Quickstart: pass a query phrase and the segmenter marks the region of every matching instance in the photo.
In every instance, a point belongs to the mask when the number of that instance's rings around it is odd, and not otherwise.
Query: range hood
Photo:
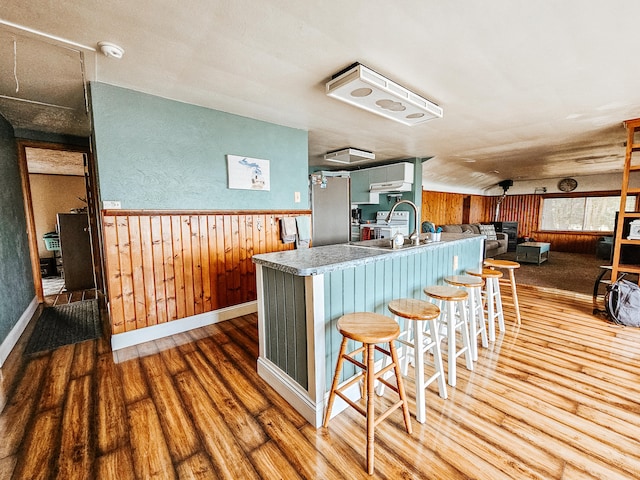
[[[370,184],[370,191],[377,193],[407,192],[412,190],[412,184],[401,180],[397,180],[399,181],[394,181],[375,183]]]

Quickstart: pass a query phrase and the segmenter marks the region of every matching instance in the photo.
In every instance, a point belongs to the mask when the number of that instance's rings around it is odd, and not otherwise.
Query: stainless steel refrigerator
[[[351,225],[350,182],[349,177],[325,176],[319,173],[311,175],[312,238],[312,246],[317,246],[344,243],[350,241]]]

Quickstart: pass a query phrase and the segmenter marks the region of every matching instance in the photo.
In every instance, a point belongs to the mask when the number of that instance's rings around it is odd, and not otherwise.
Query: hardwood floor
[[[350,408],[331,420],[328,429],[314,429],[256,375],[257,341],[256,315],[251,315],[113,353],[105,340],[89,341],[26,358],[12,358],[1,371],[0,414],[0,479],[76,478],[121,479],[173,478],[226,479],[276,478],[341,479],[371,478],[365,472],[365,419]],[[480,349],[475,371],[468,372],[459,358],[457,388],[449,388],[449,399],[441,400],[433,384],[428,392],[427,424],[415,422],[414,384],[406,380],[414,434],[406,434],[400,410],[395,412],[376,428],[375,478],[486,479],[611,479],[638,478],[640,467],[640,329],[615,327],[591,315],[591,297],[519,288],[522,324],[516,327],[507,288],[503,288],[508,330],[488,349]],[[386,396],[376,399],[381,405],[394,400],[388,388]]]

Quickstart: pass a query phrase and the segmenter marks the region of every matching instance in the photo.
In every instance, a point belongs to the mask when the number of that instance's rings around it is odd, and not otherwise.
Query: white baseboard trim
[[[269,360],[263,357],[259,357],[257,364],[257,371],[260,377],[262,378],[313,426],[317,428],[322,425],[324,404],[317,405],[308,395],[306,391],[277,366]]]
[[[322,397],[323,401],[320,403],[315,403],[303,388],[276,365],[269,360],[263,357],[258,357],[257,368],[259,376],[263,379],[314,427],[318,428],[322,426],[324,418],[324,410],[329,394],[328,390]],[[331,419],[348,407],[348,404],[338,396],[336,396],[332,410]],[[348,398],[355,402],[360,398],[360,391],[359,384],[356,383],[344,391]]]
[[[257,301],[250,302],[192,316],[152,326],[118,334],[111,335],[111,342],[112,350],[114,351],[135,345],[197,328],[208,325],[217,323],[241,316],[257,312]]]
[[[30,320],[33,316],[39,304],[36,296],[34,297],[27,308],[16,323],[0,346],[0,368],[2,366],[17,343],[20,337],[26,328]]]

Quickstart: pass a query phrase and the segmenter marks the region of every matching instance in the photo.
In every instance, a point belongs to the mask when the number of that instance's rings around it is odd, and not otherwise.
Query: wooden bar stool
[[[367,419],[367,451],[366,456],[367,470],[370,475],[374,473],[374,434],[375,426],[390,415],[394,411],[401,407],[403,411],[405,425],[408,433],[412,433],[409,410],[399,365],[397,352],[394,343],[400,333],[399,325],[392,319],[383,315],[369,312],[361,312],[343,315],[337,322],[337,327],[343,338],[339,353],[334,377],[329,398],[323,426],[327,428],[336,394]],[[391,406],[376,419],[374,415],[374,385],[376,380],[382,383],[399,394],[399,401]],[[364,392],[366,403],[366,410],[350,399],[343,391],[359,381],[363,377],[364,383]],[[362,370],[339,388],[338,386],[344,360],[351,362]],[[376,350],[390,357],[392,362],[374,373],[375,358],[373,354]],[[396,386],[384,380],[383,375],[392,369],[395,371]],[[348,353],[346,351],[349,340],[360,342],[362,346]],[[389,347],[388,351],[376,344],[388,343]],[[355,359],[358,354],[362,354],[362,362]]]
[[[482,293],[483,279],[468,275],[452,275],[444,278],[445,282],[450,285],[464,288],[468,293],[468,298],[466,303],[468,315],[471,355],[474,361],[478,360],[477,338],[480,334],[482,346],[488,348],[487,332],[486,331],[484,317],[484,310],[482,302]]]
[[[503,277],[503,273],[501,271],[488,268],[483,268],[481,272],[470,270],[465,273],[470,275],[479,277],[485,280],[484,299],[487,316],[489,341],[495,342],[495,321],[497,318],[500,331],[505,331],[505,327],[500,289],[499,283],[499,279]]]
[[[514,307],[516,316],[517,323],[521,325],[521,319],[517,294],[515,277],[514,270],[520,267],[520,263],[506,260],[485,259],[484,264],[486,266],[495,269],[495,268],[504,269],[508,270],[509,275]]]
[[[437,379],[440,398],[446,399],[447,395],[444,371],[441,354],[440,340],[438,330],[437,319],[440,314],[440,309],[434,304],[424,300],[405,298],[390,301],[387,308],[397,317],[404,319],[402,331],[396,342],[401,344],[400,352],[401,368],[403,375],[407,376],[408,372],[409,359],[413,359],[416,390],[416,418],[419,423],[426,423],[426,388]],[[435,373],[425,380],[424,357],[426,352],[431,352],[433,356]],[[377,393],[382,394],[384,389],[383,384]]]
[[[465,303],[468,298],[468,294],[465,290],[451,286],[431,286],[424,289],[424,293],[429,297],[439,302],[441,311],[440,320],[440,324],[446,325],[446,334],[448,338],[448,349],[447,353],[448,371],[448,384],[454,388],[456,384],[456,365],[457,357],[464,353],[467,369],[473,371],[473,366],[468,329],[468,324]],[[460,331],[462,342],[462,348],[457,349],[456,330]],[[458,313],[456,316],[456,309]]]

